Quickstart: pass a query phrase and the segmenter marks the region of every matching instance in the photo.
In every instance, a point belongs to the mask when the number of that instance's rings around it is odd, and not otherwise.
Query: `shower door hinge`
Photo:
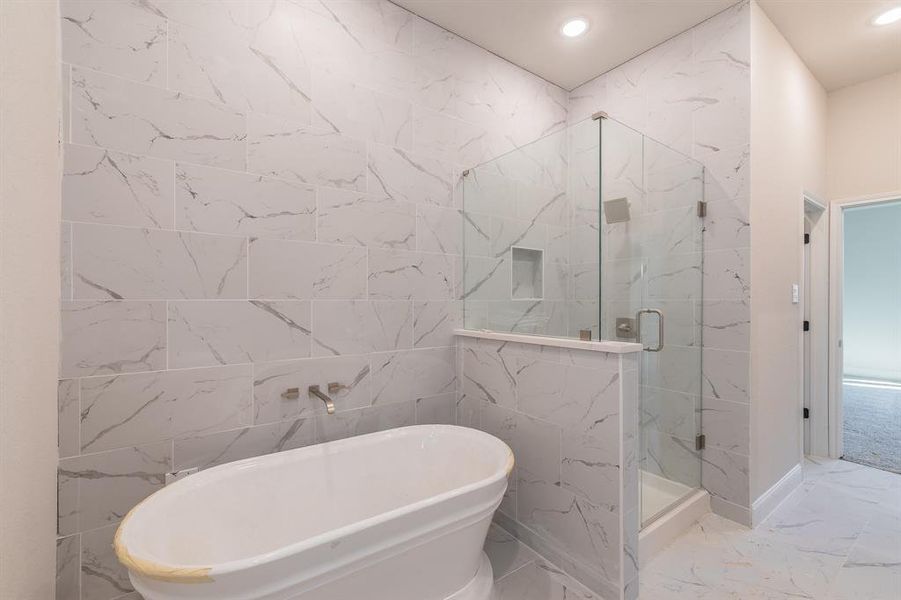
[[[806,320],[804,320],[802,326],[803,331],[806,332],[810,331],[810,321]]]
[[[806,407],[804,407],[803,410],[803,418],[805,419],[809,419],[810,417],[810,409]]]
[[[702,218],[707,216],[707,201],[698,201],[697,206],[697,215]]]
[[[804,233],[803,242],[805,244],[809,244],[810,242],[810,234],[808,233]]]
[[[696,450],[701,450],[705,449],[706,443],[706,439],[704,434],[701,434],[696,436]]]

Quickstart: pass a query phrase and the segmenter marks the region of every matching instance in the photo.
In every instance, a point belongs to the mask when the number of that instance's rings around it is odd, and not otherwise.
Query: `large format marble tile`
[[[560,485],[561,469],[560,465],[561,445],[561,428],[551,423],[545,422],[502,406],[487,404],[482,407],[480,421],[480,429],[504,441],[513,450],[516,460],[516,467],[528,470],[533,477],[554,485]]]
[[[268,239],[254,239],[250,244],[250,297],[265,299],[365,299],[367,287],[367,254],[366,249],[352,246]]]
[[[81,380],[81,452],[87,453],[142,444],[187,435],[197,435],[251,424],[250,364],[218,368],[194,369],[86,378]]]
[[[347,136],[388,145],[410,151],[413,143],[412,105],[407,101],[375,91],[345,80],[318,71],[314,73],[313,124],[323,129],[328,129]]]
[[[747,403],[750,397],[749,368],[748,364],[750,353],[746,351],[743,352],[704,348],[702,352],[703,358],[702,388],[704,397]]]
[[[175,471],[195,467],[203,469],[234,461],[306,446],[316,443],[317,439],[314,421],[307,419],[297,419],[203,435],[176,439],[174,443],[173,464]]]
[[[318,192],[318,210],[317,221],[319,242],[325,242],[397,249],[416,249],[416,208],[414,204],[407,201],[329,188],[321,188]]]
[[[188,2],[181,0],[154,0],[153,5],[167,18],[173,22],[213,31],[226,32],[236,37],[248,37],[253,31],[249,28],[252,23],[247,12],[247,5],[243,2],[233,2],[218,0],[203,0]]]
[[[371,402],[371,370],[369,356],[340,356],[258,364],[254,365],[254,423],[263,423],[308,416],[325,412],[326,408],[321,399],[310,396],[307,391],[311,385],[317,385],[332,398],[338,411],[369,406]],[[283,394],[290,388],[298,388],[300,392],[298,399],[283,398]],[[337,393],[328,392],[328,383],[336,382],[341,386]]]
[[[746,248],[739,248],[719,251],[710,251],[705,253],[704,276],[704,300],[728,299],[748,301],[750,297],[750,262],[749,258],[750,250]]]
[[[455,347],[420,349],[386,353],[379,353],[371,355],[372,375],[372,404],[384,404],[417,399],[452,392],[456,387],[456,362]]]
[[[742,300],[714,300],[703,302],[703,322],[698,324],[703,327],[703,344],[705,348],[709,348],[733,350],[748,350],[750,346],[750,337],[751,322],[749,302]]]
[[[509,345],[499,342],[466,338],[462,345],[463,360],[462,381],[462,391],[468,397],[511,409],[515,407],[516,397],[517,378],[514,374],[518,369],[518,358]]]
[[[118,561],[113,548],[113,542],[117,527],[114,525],[86,532],[81,535],[81,598],[85,599],[104,598],[117,598],[132,591],[133,587],[128,577],[127,569]]]
[[[165,302],[110,301],[63,301],[62,306],[61,324],[60,377],[71,377],[165,369],[167,348]]]
[[[166,83],[166,51],[167,29],[166,17],[151,3],[112,2],[91,0],[65,0],[60,3],[62,59],[66,62],[86,67],[142,82],[162,86]]]
[[[243,170],[245,164],[246,123],[244,116],[225,106],[159,88],[138,84],[85,69],[72,68],[72,130],[71,139],[72,143],[99,146],[131,153]]]
[[[415,301],[413,305],[414,315],[413,331],[414,337],[414,348],[454,346],[456,340],[454,330],[462,327],[462,302],[456,300],[448,301],[434,300],[436,301]]]
[[[542,559],[537,553],[522,543],[515,537],[497,525],[493,523],[490,528],[484,545],[484,549],[491,562],[495,579],[498,580],[526,565]]]
[[[806,482],[786,499],[763,524],[752,531],[710,513],[651,561],[641,572],[641,597],[646,600],[705,599],[750,599],[785,600],[800,598],[839,600],[857,598],[886,600],[897,597],[901,589],[901,572],[897,569],[901,556],[901,512],[896,501],[886,506],[879,501],[895,487],[901,490],[901,478],[897,475],[837,460],[813,458],[805,461]]]
[[[310,353],[311,326],[309,301],[170,301],[168,321],[169,368],[180,368],[245,363],[308,357]]]
[[[232,35],[225,29],[207,29],[170,21],[168,49],[169,87],[184,93],[228,105],[243,113],[252,112],[285,116],[309,124],[311,112],[311,82],[309,68],[302,54],[292,54],[293,47],[259,39],[259,43],[250,43],[245,39]]]
[[[516,491],[517,517],[519,521],[585,565],[591,565],[602,578],[609,582],[615,582],[619,579],[622,548],[618,513],[606,507],[599,507],[555,485],[534,478],[522,469],[517,469],[518,474]]]
[[[62,221],[60,228],[60,296],[61,300],[71,300],[73,291],[72,272],[72,223]]]
[[[443,161],[417,154],[410,153],[398,148],[377,144],[370,144],[367,164],[370,193],[379,194],[398,200],[449,207],[453,205],[453,179],[451,166]]]
[[[708,202],[708,215],[705,221],[705,250],[718,250],[750,246],[750,233],[749,202],[746,198],[730,199]]]
[[[169,161],[131,155],[93,147],[68,144],[64,148],[64,169],[62,183],[62,217],[66,220],[143,227],[170,228],[174,225],[173,208],[173,163]]]
[[[80,534],[67,537],[58,538],[56,542],[56,600],[69,600],[79,598],[80,590],[80,565],[81,561]]]
[[[456,405],[456,393],[452,392],[444,394],[424,398],[420,398],[415,401],[415,421],[417,425],[426,424],[441,424],[456,425],[456,417],[455,413]]]
[[[315,185],[362,191],[366,191],[366,143],[326,129],[313,128],[304,124],[251,113],[248,120],[248,134],[247,167],[250,172]]]
[[[60,457],[74,456],[80,453],[80,441],[79,432],[80,412],[79,379],[63,379],[58,382],[58,449]]]
[[[245,298],[247,293],[247,243],[243,238],[158,230],[115,227],[103,225],[74,224],[73,228],[74,252],[74,295],[79,299],[177,299]]]
[[[417,248],[422,251],[446,254],[463,255],[464,236],[470,237],[469,231],[472,227],[472,220],[468,219],[463,211],[452,208],[437,207],[421,204],[416,207],[417,215],[416,224]],[[464,222],[468,223],[466,232],[462,237]]]
[[[562,571],[543,561],[534,561],[520,568],[499,580],[496,585],[496,593],[499,600],[593,600],[599,597],[591,593]]]
[[[316,236],[316,196],[313,188],[302,184],[255,175],[177,162],[175,170],[175,228],[203,232],[243,235],[266,238],[280,238],[312,241]]]
[[[713,495],[740,506],[748,506],[751,501],[749,488],[750,475],[749,456],[710,446],[701,451],[701,480],[705,488]]]
[[[454,259],[447,255],[397,250],[369,249],[369,273],[368,280],[369,298],[376,300],[454,300]]]
[[[620,390],[618,369],[615,364],[599,369],[553,363],[543,360],[535,360],[529,363],[520,365],[517,374],[517,409],[528,414],[544,419],[564,427],[589,433],[606,419],[617,417]]]
[[[462,290],[458,295],[461,299],[472,301],[510,301],[512,290],[512,261],[508,255],[500,258],[466,257],[462,262]]]
[[[58,513],[58,534],[63,535],[86,531],[117,522],[136,504],[152,493],[163,487],[166,473],[171,468],[171,443],[157,443],[144,446],[128,448],[64,459],[59,462],[58,484],[59,488]]]
[[[320,415],[316,417],[317,431],[321,441],[331,441],[415,424],[415,412],[414,401],[404,401],[341,412],[337,412],[332,415]]]
[[[313,301],[313,321],[316,325],[314,332],[312,351],[312,356],[331,356],[400,350],[412,348],[413,326],[412,304],[408,301],[320,301]]]
[[[861,533],[837,576],[833,589],[833,600],[843,600],[857,598],[869,600],[901,596],[901,503],[894,503],[892,507],[881,508],[876,510]]]
[[[416,59],[414,80],[411,92],[411,96],[416,103],[437,111],[453,115],[457,115],[457,104],[456,87],[462,51],[468,43],[445,29],[423,19],[417,19],[414,23],[413,55]]]
[[[716,399],[707,397],[703,400],[700,410],[702,423],[707,445],[744,455],[749,455],[750,427],[750,405],[743,403]]]
[[[784,543],[792,545],[801,552],[815,552],[825,555],[846,557],[878,506],[878,500],[871,497],[859,497],[827,484],[818,483],[798,490],[772,515],[760,527],[763,531]]]

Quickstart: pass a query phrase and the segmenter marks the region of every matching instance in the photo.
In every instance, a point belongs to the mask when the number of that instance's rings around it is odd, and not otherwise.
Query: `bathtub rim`
[[[113,546],[117,558],[129,571],[150,579],[172,583],[196,584],[214,581],[213,575],[223,575],[237,572],[280,560],[314,548],[335,539],[340,539],[415,511],[439,504],[506,480],[512,471],[514,464],[514,455],[508,444],[497,437],[477,429],[454,425],[413,425],[325,442],[282,452],[247,458],[215,466],[158,490],[133,507],[126,515],[118,526],[114,539]],[[130,552],[125,539],[127,525],[135,514],[147,503],[159,494],[170,493],[174,489],[185,484],[196,485],[207,479],[219,479],[222,472],[276,458],[286,461],[291,453],[301,453],[321,444],[352,445],[368,438],[383,437],[387,434],[401,432],[412,434],[411,430],[430,431],[452,430],[463,435],[480,438],[490,438],[507,452],[504,467],[499,471],[487,477],[457,488],[342,526],[267,552],[213,565],[172,565],[137,556]]]

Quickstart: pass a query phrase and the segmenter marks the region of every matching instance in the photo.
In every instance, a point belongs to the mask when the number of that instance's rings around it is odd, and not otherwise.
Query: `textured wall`
[[[166,471],[223,462],[404,424],[453,420],[456,378],[452,330],[459,322],[461,213],[454,189],[459,171],[565,125],[567,93],[388,3],[365,1],[255,2],[148,1],[116,2],[63,0],[61,7],[65,126],[65,174],[63,184],[63,301],[60,373],[58,599],[100,600],[135,597],[109,546],[117,523],[134,504],[162,486]],[[331,381],[346,386],[336,397],[337,415],[325,417],[320,401],[281,399],[284,389]]]
[[[53,376],[59,345],[58,243],[59,237],[59,181],[61,162],[58,142],[60,106],[58,26],[59,12],[56,3],[1,0],[0,5],[0,205],[0,599],[43,600],[53,597],[56,446],[55,382]]]
[[[703,387],[703,426],[708,448],[701,454],[703,486],[713,495],[715,509],[736,519],[747,520],[750,503],[749,480],[749,443],[750,221],[749,217],[750,99],[750,20],[748,3],[742,3],[570,92],[570,120],[576,122],[601,109],[631,127],[701,162],[705,168],[705,196],[709,204],[705,227]],[[662,468],[677,472],[681,465],[697,464],[698,456],[673,436],[662,439],[658,454]],[[698,370],[696,353],[688,352],[669,361],[674,373]]]
[[[628,587],[626,597],[634,598],[637,594],[638,479],[637,446],[638,410],[638,354],[623,355],[460,337],[461,393],[458,415],[459,424],[477,427],[509,443],[517,459],[497,521],[605,598],[619,598]]]

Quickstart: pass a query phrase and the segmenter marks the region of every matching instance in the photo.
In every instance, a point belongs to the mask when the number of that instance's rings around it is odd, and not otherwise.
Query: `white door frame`
[[[803,447],[806,454],[825,456],[829,454],[828,420],[829,416],[828,402],[829,386],[828,368],[829,328],[828,298],[829,260],[829,228],[828,223],[830,212],[827,204],[805,191],[802,201],[801,212],[802,234],[808,232],[807,222],[812,223],[809,231],[811,235],[810,244],[804,244],[801,256],[801,295],[803,319],[811,321],[811,331],[801,334],[800,354],[802,406],[811,408],[809,418],[803,420]]]
[[[848,208],[892,202],[901,200],[901,189],[891,193],[884,193],[867,196],[837,200],[830,203],[830,300],[829,304],[830,318],[830,341],[829,364],[830,379],[829,402],[829,457],[840,458],[843,454],[843,420],[842,397],[843,357],[842,338],[843,246],[843,211]]]

